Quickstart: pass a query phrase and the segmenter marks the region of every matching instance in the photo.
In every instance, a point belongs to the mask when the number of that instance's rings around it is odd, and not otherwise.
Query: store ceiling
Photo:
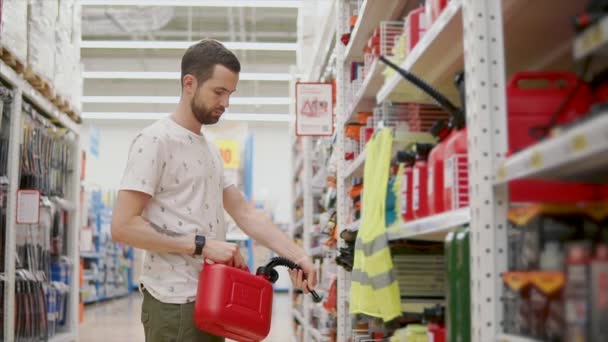
[[[242,63],[242,79],[234,96],[236,103],[228,108],[229,113],[262,114],[288,115],[288,107],[290,67],[296,65],[296,53],[298,8],[293,6],[300,1],[248,1],[245,7],[239,5],[245,1],[214,1],[221,6],[207,7],[204,1],[192,2],[196,7],[183,6],[185,1],[154,1],[163,6],[132,6],[136,4],[151,3],[144,0],[111,0],[112,6],[87,5],[99,3],[94,0],[83,0],[82,57],[85,69],[83,109],[86,118],[88,113],[93,113],[96,118],[106,113],[140,113],[167,113],[175,107],[168,101],[180,94],[179,82],[180,60],[187,42],[194,41],[207,37],[219,40],[232,47]],[[271,43],[263,46],[268,50],[260,50],[260,45],[250,43]],[[271,8],[275,4],[285,4],[290,7]],[[251,7],[252,3],[258,3],[264,7]],[[277,119],[284,122],[285,116]],[[221,7],[224,3],[231,7]],[[173,3],[179,6],[169,6]]]

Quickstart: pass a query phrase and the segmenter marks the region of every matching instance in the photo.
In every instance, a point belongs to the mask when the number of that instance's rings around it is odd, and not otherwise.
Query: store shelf
[[[500,334],[496,340],[496,342],[540,342],[539,340],[531,339],[533,338],[523,337],[514,335],[504,334]]]
[[[538,1],[516,0],[502,0],[506,73],[507,79],[516,72],[527,70],[574,70],[573,57],[573,41],[575,33],[571,23],[573,15],[584,12],[586,5],[586,1]]]
[[[304,325],[304,321],[302,315],[297,309],[293,309],[292,312],[293,317],[299,322]]]
[[[303,166],[304,159],[302,155],[299,155],[296,160],[294,168],[294,179],[296,179]]]
[[[414,1],[377,0],[365,0],[359,11],[357,22],[351,34],[348,46],[347,45],[344,60],[347,62],[354,60],[359,61],[363,60],[363,50],[376,27],[378,27],[381,21],[392,20],[397,18],[404,10],[407,4]]]
[[[608,126],[608,110],[569,129],[562,134],[539,143],[510,157],[497,170],[496,183],[500,184],[512,180],[522,178],[545,178],[552,179],[603,180],[608,169]]]
[[[608,15],[599,22],[588,28],[578,37],[574,40],[574,58],[579,59],[586,57],[591,54],[599,51],[608,49]]]
[[[355,121],[355,114],[362,111],[371,111],[375,104],[375,99],[376,95],[381,88],[384,82],[382,71],[385,67],[383,63],[378,60],[376,60],[372,65],[362,84],[356,97],[352,102],[351,106],[346,113],[347,116],[344,122],[347,123]]]
[[[406,223],[398,227],[387,230],[389,240],[410,239],[415,240],[442,241],[448,233],[459,226],[466,224],[470,222],[470,208],[462,208],[460,209],[432,216]]]
[[[351,223],[346,226],[345,230],[354,231],[358,231],[361,223],[361,220],[357,220],[357,221]]]
[[[73,333],[59,333],[53,337],[49,339],[49,342],[68,342],[75,341],[75,334]]]
[[[45,114],[50,116],[54,120],[58,121],[60,124],[74,132],[79,132],[80,129],[78,124],[71,120],[67,114],[59,112],[59,111],[52,103],[36,90],[26,81],[11,68],[2,61],[0,61],[0,73],[8,82],[21,89],[25,98],[32,103],[41,109]]]
[[[310,334],[314,339],[314,340],[319,342],[323,342],[328,340],[328,338],[320,333],[320,331],[312,327],[310,327]]]
[[[295,224],[295,229],[298,229],[303,227],[304,223],[304,218],[302,218],[298,220]]]
[[[93,259],[97,259],[101,258],[101,254],[100,253],[90,252],[80,252],[80,257],[82,258]]]
[[[307,73],[310,81],[318,81],[326,64],[329,55],[335,42],[337,23],[335,19],[338,4],[338,0],[331,0],[330,2],[328,15],[324,19],[320,26],[322,29],[321,34],[315,44],[313,58],[310,69]]]
[[[362,177],[363,173],[366,156],[366,149],[359,154],[355,160],[350,163],[346,169],[345,175],[345,179],[352,177]]]
[[[456,87],[453,82],[453,78],[456,73],[464,68],[462,16],[462,0],[452,0],[436,21],[406,58],[401,67],[419,76],[457,103],[459,99]],[[398,73],[389,78],[377,95],[377,103],[388,100],[406,102],[433,103],[431,98],[410,83],[404,80]]]
[[[309,252],[311,258],[312,257],[319,257],[323,255],[323,246],[319,246],[317,247],[311,248]]]
[[[303,195],[303,190],[300,184],[298,183],[296,183],[296,192],[294,198],[294,203],[301,199]]]

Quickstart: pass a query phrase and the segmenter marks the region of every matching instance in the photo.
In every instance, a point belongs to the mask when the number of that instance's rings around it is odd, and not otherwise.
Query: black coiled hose
[[[423,91],[431,97],[455,119],[459,123],[464,122],[464,114],[462,109],[457,107],[446,97],[434,88],[414,74],[401,68],[389,60],[385,57],[381,55],[379,59],[400,74],[404,78]]]
[[[256,272],[257,275],[266,275],[273,284],[278,280],[278,274],[274,268],[278,266],[283,266],[288,268],[292,270],[295,269],[302,269],[299,265],[292,261],[286,258],[280,257],[274,257],[264,266],[259,267]],[[314,290],[310,290],[314,302],[318,303],[322,301],[322,297]]]

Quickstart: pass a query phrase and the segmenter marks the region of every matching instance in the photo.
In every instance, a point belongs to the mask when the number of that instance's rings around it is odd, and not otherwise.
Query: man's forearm
[[[140,216],[132,218],[120,227],[112,226],[112,236],[113,240],[141,249],[157,252],[193,255],[195,249],[194,238],[194,234],[185,234],[166,229],[144,219]]]
[[[265,215],[252,209],[246,213],[235,218],[237,225],[246,233],[255,240],[276,253],[295,262],[299,262],[307,256],[304,250],[299,246],[282,231]]]

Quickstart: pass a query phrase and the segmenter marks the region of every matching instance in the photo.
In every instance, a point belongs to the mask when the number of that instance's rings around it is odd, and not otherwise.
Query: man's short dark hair
[[[215,40],[209,39],[204,39],[199,42],[189,47],[186,51],[182,58],[181,67],[181,78],[180,82],[183,88],[183,79],[185,75],[189,74],[194,76],[199,83],[199,85],[211,78],[215,65],[221,65],[236,73],[240,72],[241,66],[237,57],[221,43]]]

